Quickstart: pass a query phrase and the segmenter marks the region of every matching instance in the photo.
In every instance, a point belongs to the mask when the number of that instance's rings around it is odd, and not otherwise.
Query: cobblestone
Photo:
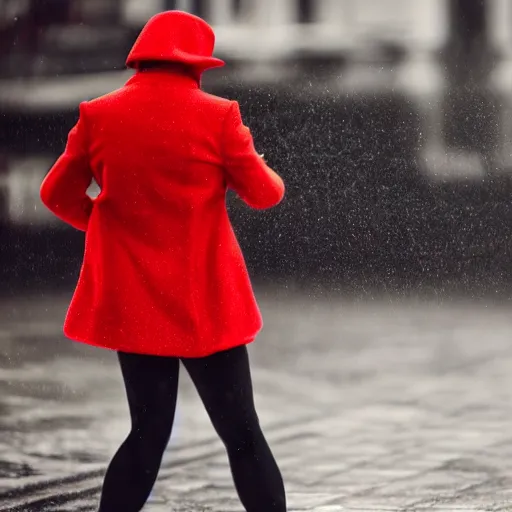
[[[259,292],[267,329],[251,348],[257,404],[260,416],[286,481],[290,511],[333,512],[337,511],[512,510],[512,345],[510,341],[512,318],[506,306],[471,303],[375,302],[359,303],[336,298],[309,297],[292,293],[282,296],[266,291]],[[124,393],[113,354],[65,341],[58,333],[65,302],[53,302],[51,317],[32,311],[28,329],[20,309],[3,320],[0,338],[6,358],[0,373],[0,451],[3,462],[0,468],[1,511],[12,510],[77,511],[94,512],[103,468],[129,429]],[[215,436],[188,378],[183,374],[176,428],[147,511],[242,512],[235,496],[224,450]],[[37,337],[38,321],[46,326]]]

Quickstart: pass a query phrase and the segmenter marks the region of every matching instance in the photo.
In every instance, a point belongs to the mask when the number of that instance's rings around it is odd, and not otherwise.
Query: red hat
[[[224,61],[212,57],[215,41],[215,37],[212,27],[202,19],[194,15],[180,11],[174,10],[160,13],[152,17],[147,23],[139,35],[128,56],[126,63],[128,67],[136,68],[138,63],[142,61],[160,61],[184,63],[193,67],[201,72],[208,68],[224,66]]]

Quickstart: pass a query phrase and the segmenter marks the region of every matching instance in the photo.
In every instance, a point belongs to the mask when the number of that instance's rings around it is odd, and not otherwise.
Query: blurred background
[[[77,119],[79,103],[121,86],[131,74],[123,68],[126,54],[146,20],[158,11],[175,8],[195,13],[210,21],[217,33],[216,54],[227,61],[227,67],[206,73],[202,86],[207,90],[239,101],[258,148],[287,182],[288,194],[281,206],[269,212],[253,212],[231,197],[230,212],[254,277],[363,293],[370,291],[507,295],[512,283],[510,259],[512,239],[512,2],[505,0],[166,0],[0,0],[0,279],[3,293],[17,293],[22,289],[70,287],[76,279],[81,259],[83,236],[52,218],[37,199],[41,180],[65,146],[67,133]]]

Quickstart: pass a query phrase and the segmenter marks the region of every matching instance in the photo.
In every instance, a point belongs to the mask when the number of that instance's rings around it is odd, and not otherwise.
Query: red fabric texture
[[[105,96],[80,105],[80,119],[70,133],[65,151],[52,168],[41,186],[41,197],[45,205],[65,222],[86,233],[85,253],[79,280],[65,321],[64,332],[71,339],[115,350],[156,355],[200,357],[253,341],[263,325],[243,257],[228,217],[225,200],[227,188],[233,189],[246,203],[255,208],[268,208],[280,203],[284,193],[283,181],[256,152],[250,131],[242,122],[238,103],[210,95],[202,91],[193,77],[165,70],[136,72],[124,87]],[[93,176],[102,191],[94,201],[85,194]]]
[[[213,30],[205,21],[198,17],[188,13],[176,10],[163,12],[155,15],[147,23],[141,32],[128,56],[126,63],[128,67],[137,67],[138,62],[151,60],[156,61],[179,62],[187,64],[201,70],[225,65],[222,60],[212,56],[215,42],[215,35]]]

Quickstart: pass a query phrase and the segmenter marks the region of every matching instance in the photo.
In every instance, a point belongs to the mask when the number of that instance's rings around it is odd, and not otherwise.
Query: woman
[[[285,495],[281,474],[261,430],[255,410],[246,344],[253,341],[263,325],[244,262],[226,211],[225,196],[228,186],[253,208],[269,208],[279,203],[284,195],[284,183],[255,151],[251,134],[242,122],[238,103],[203,93],[199,83],[202,71],[224,64],[213,56],[214,32],[202,19],[176,10],[155,15],[146,25],[128,56],[127,65],[137,70],[124,87],[105,96],[80,105],[80,119],[70,133],[65,151],[43,181],[40,194],[45,205],[64,221],[86,232],[85,254],[80,276],[65,322],[64,331],[70,339],[117,351],[126,390],[132,423],[131,432],[111,461],[104,482],[100,504],[100,512],[140,511],[151,492],[172,430],[177,395],[180,360],[190,375],[217,432],[225,444],[237,492],[247,512],[285,512]],[[93,177],[102,191],[94,201],[85,194]]]

